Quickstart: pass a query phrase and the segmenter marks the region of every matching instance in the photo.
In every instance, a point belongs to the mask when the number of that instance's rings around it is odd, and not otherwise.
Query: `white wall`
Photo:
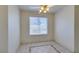
[[[6,52],[4,53],[8,52],[8,12],[7,12],[8,10],[8,6],[4,6],[0,5],[0,53],[3,52],[1,53]]]
[[[71,51],[74,52],[74,6],[67,6],[57,12],[55,15],[55,38],[56,42],[57,42]]]
[[[54,15],[52,14],[40,14],[37,12],[33,12],[25,11],[21,11],[21,43],[31,43],[45,41],[50,41],[54,39]],[[29,35],[29,29],[30,31],[29,26],[29,17],[32,16],[38,16],[47,17],[48,19],[48,34],[46,35]]]
[[[16,6],[8,6],[8,52],[16,52],[17,48],[19,47],[20,41],[20,17],[19,8]]]

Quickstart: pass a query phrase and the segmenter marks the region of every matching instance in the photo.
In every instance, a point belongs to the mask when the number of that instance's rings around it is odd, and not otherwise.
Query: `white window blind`
[[[32,35],[36,35],[47,34],[47,30],[48,20],[47,22],[48,19],[44,17],[31,17],[29,18],[30,20],[29,24],[30,22],[30,30],[29,34]]]

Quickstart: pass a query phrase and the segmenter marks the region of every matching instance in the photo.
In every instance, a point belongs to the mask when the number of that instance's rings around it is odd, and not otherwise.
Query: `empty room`
[[[78,28],[79,24],[78,22],[79,16],[78,16],[79,14],[79,5],[0,5],[0,53],[78,53],[79,51],[79,26]]]

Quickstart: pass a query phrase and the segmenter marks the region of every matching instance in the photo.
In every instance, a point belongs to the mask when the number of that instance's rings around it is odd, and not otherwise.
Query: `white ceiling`
[[[40,5],[21,5],[18,7],[22,10],[33,11],[35,11],[33,12],[39,11],[40,7]],[[48,6],[50,7],[49,12],[54,13],[58,11],[62,8],[66,6],[64,5],[50,5],[52,6]]]

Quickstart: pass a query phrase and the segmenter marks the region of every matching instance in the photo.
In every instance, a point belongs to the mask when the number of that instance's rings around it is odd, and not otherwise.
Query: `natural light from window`
[[[29,20],[30,26],[30,30],[29,34],[32,35],[38,35],[47,34],[47,30],[48,20],[46,17],[29,17],[30,21]]]

